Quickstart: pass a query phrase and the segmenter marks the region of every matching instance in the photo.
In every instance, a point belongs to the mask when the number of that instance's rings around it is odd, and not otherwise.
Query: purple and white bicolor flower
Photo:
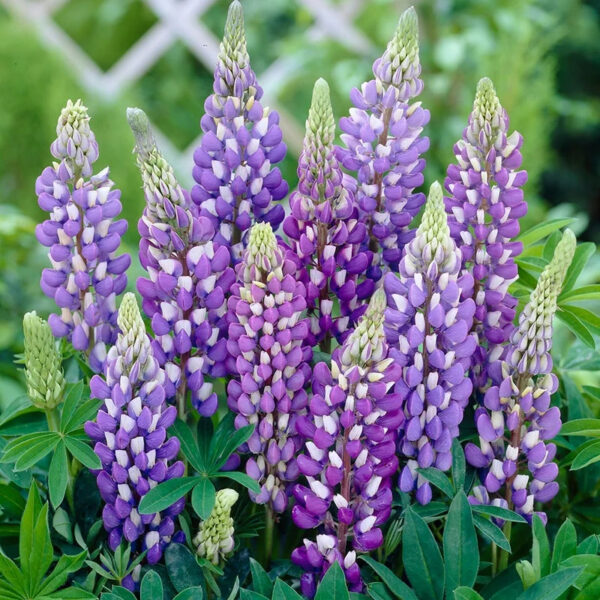
[[[301,529],[319,529],[315,540],[305,539],[303,545],[292,552],[292,560],[307,571],[302,579],[302,593],[311,598],[320,578],[334,562],[338,562],[344,570],[351,591],[361,591],[363,586],[356,558],[356,552],[370,552],[383,544],[382,526],[391,514],[393,478],[399,468],[396,453],[397,433],[404,420],[401,397],[391,391],[401,369],[389,355],[383,325],[386,300],[384,290],[377,290],[373,296],[366,312],[342,346],[335,349],[330,366],[319,362],[314,368],[308,415],[297,417],[297,431],[305,437],[304,450],[297,458],[299,472],[306,477],[306,484],[295,484],[293,491],[296,503],[292,511],[292,520]]]
[[[199,207],[200,215],[209,218],[215,230],[214,240],[220,245],[231,245],[233,261],[238,263],[247,240],[247,233],[254,222],[269,222],[275,231],[284,218],[284,210],[280,203],[273,204],[286,196],[288,187],[278,168],[273,166],[283,160],[286,150],[279,124],[279,114],[260,104],[263,92],[251,67],[246,45],[242,6],[238,0],[234,0],[230,5],[224,34],[214,75],[213,94],[205,101],[205,114],[200,121],[203,134],[201,143],[194,153],[193,177],[197,184],[191,190],[191,199]]]
[[[161,558],[164,548],[172,541],[183,541],[183,533],[175,533],[175,518],[183,509],[184,497],[160,513],[140,514],[138,508],[141,498],[151,489],[161,482],[183,476],[184,466],[181,461],[171,463],[180,451],[177,437],[166,438],[166,430],[174,422],[177,412],[175,406],[166,406],[165,374],[155,357],[134,295],[128,292],[124,297],[118,313],[118,325],[120,329],[116,343],[108,352],[104,376],[95,375],[90,382],[91,396],[105,401],[95,420],[85,423],[85,430],[89,437],[96,442],[94,449],[103,466],[97,474],[97,483],[101,496],[105,503],[102,514],[110,548],[114,551],[124,538],[136,553],[147,550],[146,560],[153,565]]]
[[[557,299],[576,248],[575,235],[567,229],[557,246],[552,260],[543,271],[529,300],[519,317],[519,324],[513,333],[506,349],[504,361],[498,361],[490,366],[492,381],[497,383],[486,391],[483,404],[474,411],[480,444],[468,443],[464,450],[468,462],[479,470],[482,485],[476,487],[470,501],[474,503],[494,504],[513,509],[531,521],[535,502],[546,503],[555,496],[559,488],[557,481],[558,467],[554,461],[557,446],[550,442],[561,429],[560,409],[550,405],[552,395],[558,388],[558,379],[552,372],[553,363],[550,354],[552,343],[552,323],[557,307]],[[545,521],[546,514],[538,511],[539,516]]]
[[[91,166],[98,157],[98,146],[93,133],[90,129],[87,109],[79,100],[75,103],[69,101],[58,119],[57,138],[51,145],[51,152],[58,161],[45,169],[36,181],[39,208],[49,213],[49,218],[36,227],[36,237],[41,244],[50,248],[49,255],[51,267],[43,270],[40,283],[43,292],[55,301],[61,314],[51,314],[48,321],[55,337],[66,337],[76,350],[87,352],[90,366],[96,372],[102,371],[107,347],[116,341],[116,299],[125,289],[127,282],[126,272],[131,262],[128,254],[117,255],[122,235],[127,231],[127,221],[114,219],[121,213],[120,191],[114,189],[107,168],[94,175]]]
[[[518,275],[515,259],[522,251],[522,243],[513,241],[519,232],[519,218],[527,213],[527,204],[524,200],[522,187],[527,181],[527,171],[519,170],[522,160],[521,152],[522,136],[516,131],[509,135],[509,118],[499,101],[491,81],[485,77],[478,84],[472,112],[462,138],[453,146],[457,163],[448,167],[445,187],[449,195],[445,199],[451,233],[463,255],[463,268],[471,272],[474,278],[473,298],[476,304],[474,329],[478,337],[478,347],[474,356],[472,376],[475,387],[484,392],[488,382],[488,365],[502,358],[505,345],[512,333],[517,299],[507,291]]]
[[[306,133],[298,168],[299,188],[290,195],[291,214],[286,218],[283,227],[301,267],[302,279],[305,283],[310,321],[309,343],[313,346],[319,344],[328,351],[333,336],[341,343],[364,311],[374,288],[373,280],[358,277],[365,272],[372,261],[372,252],[363,250],[367,239],[367,228],[359,219],[359,213],[353,197],[357,182],[343,174],[336,158],[334,149],[335,125],[327,81],[320,79],[314,85],[312,101],[306,125]],[[335,317],[335,303],[339,301],[340,315]]]
[[[296,418],[306,412],[307,398],[305,387],[310,378],[312,351],[307,343],[308,321],[303,316],[306,305],[306,289],[298,279],[295,262],[285,257],[285,249],[279,245],[269,223],[257,223],[250,230],[248,245],[237,268],[238,282],[234,285],[228,302],[230,313],[229,335],[227,345],[233,364],[230,370],[238,375],[228,383],[228,406],[236,413],[235,424],[237,428],[251,424],[255,425],[254,431],[242,450],[251,453],[246,464],[246,473],[261,485],[260,494],[250,493],[252,500],[260,504],[267,504],[274,512],[283,512],[288,506],[287,486],[298,478],[296,454],[301,445],[301,440],[296,431]]]
[[[148,278],[138,278],[137,287],[143,299],[142,306],[151,323],[154,334],[153,351],[167,375],[165,386],[168,399],[176,397],[181,418],[185,418],[186,396],[189,389],[193,406],[204,416],[211,416],[217,408],[217,397],[205,375],[216,377],[225,375],[227,355],[226,342],[226,296],[236,277],[230,265],[230,249],[213,242],[214,230],[209,218],[198,216],[196,207],[178,183],[171,167],[158,150],[146,115],[139,109],[128,109],[128,119],[136,138],[137,161],[141,172],[146,201],[144,212],[137,226],[141,237],[139,255],[142,266],[148,273]]]
[[[384,282],[388,303],[385,319],[385,329],[391,357],[402,371],[393,391],[400,397],[404,409],[405,421],[399,447],[401,455],[408,459],[401,472],[400,489],[404,492],[416,491],[418,503],[426,504],[432,499],[431,485],[418,473],[417,468],[435,467],[443,471],[450,468],[452,461],[451,448],[472,391],[472,383],[468,376],[470,358],[476,348],[476,336],[470,333],[475,307],[473,300],[468,297],[474,281],[469,273],[462,273],[461,253],[450,236],[441,187],[436,181],[431,188],[421,223],[413,240],[407,245],[399,267],[399,274],[387,273]]]
[[[412,6],[401,15],[396,31],[385,52],[373,65],[374,79],[363,84],[360,91],[355,87],[350,95],[353,106],[349,116],[340,120],[343,147],[338,148],[338,156],[344,167],[357,176],[358,186],[356,194],[361,220],[367,224],[369,236],[368,247],[375,254],[368,275],[375,280],[380,278],[385,267],[396,271],[405,245],[415,233],[408,226],[425,201],[425,194],[414,192],[423,182],[424,154],[429,146],[429,140],[422,133],[429,120],[429,111],[421,107],[421,103],[413,101],[423,90],[419,57],[417,14]]]

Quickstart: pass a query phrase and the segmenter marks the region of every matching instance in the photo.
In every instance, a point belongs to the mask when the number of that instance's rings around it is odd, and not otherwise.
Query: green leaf
[[[149,570],[142,579],[140,589],[140,594],[141,600],[151,600],[162,599],[163,595],[163,585],[160,577],[156,572]]]
[[[55,598],[58,600],[97,600],[97,595],[80,588],[76,587],[71,587],[69,588],[63,589],[54,593],[49,596],[51,598]]]
[[[596,250],[595,244],[591,242],[585,242],[577,245],[572,261],[569,267],[562,287],[563,293],[572,289],[575,284],[577,279],[583,270],[588,261],[594,254]]]
[[[184,544],[170,544],[165,551],[165,562],[170,581],[179,593],[190,587],[194,587],[199,586],[204,588],[205,580],[201,569],[191,552]]]
[[[577,554],[598,554],[599,544],[598,536],[594,535],[590,535],[577,545]]]
[[[337,562],[334,562],[332,566],[327,570],[316,591],[315,600],[349,600],[349,595],[344,574],[340,566]]]
[[[594,581],[600,579],[600,556],[596,555],[582,554],[571,556],[560,563],[559,570],[568,567],[582,567],[585,569],[578,578],[575,585],[579,588],[584,588]]]
[[[543,251],[543,257],[548,263],[552,260],[556,246],[562,237],[562,233],[557,230],[549,236],[544,246]]]
[[[223,466],[231,454],[241,445],[248,440],[254,430],[254,425],[248,425],[230,433],[230,436],[219,437],[215,436],[211,442],[210,447],[210,466],[211,472],[216,472]]]
[[[200,417],[197,426],[197,442],[202,464],[208,464],[210,443],[214,433],[214,429],[211,418],[204,417]]]
[[[37,432],[21,436],[12,441],[7,445],[1,458],[0,462],[5,463],[14,462],[30,449],[39,445],[44,445],[49,446],[54,439],[57,444],[59,439],[58,433],[50,432]],[[46,453],[50,452],[50,447]]]
[[[584,325],[586,324],[593,328],[598,329],[600,328],[600,316],[593,312],[587,309],[577,306],[566,304],[560,304],[560,309],[571,313],[581,321]]]
[[[563,218],[559,219],[553,219],[539,223],[521,234],[517,237],[517,241],[521,241],[524,247],[527,247],[541,240],[555,231],[571,224],[576,219],[570,218]]]
[[[471,587],[475,582],[479,566],[479,550],[470,506],[465,493],[461,488],[452,501],[449,509],[443,536],[443,542],[446,571],[445,586],[449,597],[456,587],[463,586]]]
[[[455,489],[457,490],[464,487],[465,483],[466,469],[466,463],[463,449],[457,438],[454,438],[452,445],[452,477]]]
[[[144,495],[140,502],[138,511],[142,514],[151,514],[162,511],[187,494],[201,479],[200,477],[184,477],[167,480],[161,483]]]
[[[25,597],[27,593],[26,588],[26,580],[22,573],[17,566],[11,559],[7,557],[0,551],[0,572],[12,588],[23,595],[20,597]],[[0,577],[0,584],[3,583]]]
[[[302,600],[302,597],[286,583],[280,579],[278,577],[275,582],[273,591],[272,600]]]
[[[257,482],[246,474],[238,471],[219,471],[213,474],[214,477],[228,478],[239,483],[248,489],[258,494],[261,489]]]
[[[60,430],[63,432],[67,431],[66,426],[70,419],[73,415],[82,398],[84,386],[84,381],[79,381],[73,384],[68,384],[64,398],[64,402],[62,408],[60,423]]]
[[[392,596],[388,592],[386,586],[382,583],[378,582],[374,582],[367,585],[368,593],[368,597],[374,600],[393,600]]]
[[[511,553],[511,547],[509,542],[502,530],[496,525],[487,519],[484,518],[478,514],[473,514],[473,522],[482,535],[495,544],[509,553]]]
[[[84,551],[76,555],[62,555],[54,568],[48,576],[43,580],[43,584],[38,593],[40,595],[48,594],[55,591],[66,583],[69,574],[80,569],[84,562],[88,552]]]
[[[41,509],[41,504],[36,484],[32,481],[25,509],[22,518],[20,526],[19,547],[19,553],[21,569],[24,575],[30,580],[34,563],[33,554],[36,542],[35,537],[35,529]]]
[[[544,577],[549,574],[551,562],[550,553],[550,547],[545,527],[540,517],[535,513],[533,517],[532,528],[533,539],[532,548],[532,563],[538,579]]]
[[[38,440],[30,445],[19,457],[15,462],[14,469],[16,471],[20,471],[28,469],[38,462],[54,449],[61,440],[57,433],[53,437],[47,440]]]
[[[576,315],[569,311],[564,309],[564,306],[560,305],[556,315],[571,331],[573,334],[588,346],[593,349],[595,348],[595,342],[593,337],[585,326]]]
[[[88,444],[71,436],[66,436],[65,441],[66,445],[70,453],[80,462],[86,467],[90,469],[100,469],[102,466],[99,458]]]
[[[95,418],[99,409],[102,404],[102,400],[92,399],[88,399],[78,406],[73,414],[65,425],[65,433],[73,433],[76,429],[81,429],[84,423]]]
[[[397,576],[386,566],[376,561],[368,555],[360,555],[360,559],[366,563],[378,576],[394,595],[401,600],[418,600],[414,592]]]
[[[596,300],[600,299],[600,284],[593,284],[584,286],[564,292],[558,298],[559,303],[562,303],[568,300],[570,301],[591,300]]]
[[[577,535],[574,524],[568,519],[566,519],[558,531],[555,539],[551,562],[551,572],[555,572],[562,561],[574,555],[577,550]]]
[[[269,600],[267,597],[254,591],[242,588],[240,591],[240,600]]]
[[[437,468],[430,467],[425,469],[418,468],[417,470],[419,474],[450,498],[453,498],[454,494],[454,490],[451,482],[445,474]]]
[[[186,589],[176,595],[173,600],[203,600],[204,596],[203,588],[198,586],[194,586]]]
[[[201,520],[206,520],[210,515],[215,503],[216,490],[211,481],[205,477],[201,477],[193,489],[191,501],[195,511]]]
[[[484,600],[482,596],[478,593],[472,589],[468,587],[461,586],[461,587],[454,589],[454,600]]]
[[[570,567],[556,572],[541,579],[517,597],[516,600],[555,600],[561,596],[567,589],[573,585],[582,571],[584,567]]]
[[[273,589],[273,583],[264,569],[254,558],[250,558],[250,566],[252,578],[252,584],[254,591],[269,597],[271,596]]]
[[[496,506],[486,505],[472,505],[471,507],[472,511],[478,513],[508,521],[525,523],[527,522],[525,518],[519,514],[511,510]]]
[[[577,419],[569,421],[563,424],[560,433],[563,435],[567,435],[591,437],[595,437],[600,436],[600,419],[588,418],[581,419]]]
[[[54,514],[52,521],[52,525],[57,532],[66,540],[70,543],[72,543],[73,539],[71,523],[67,512],[61,508],[57,508]]]
[[[444,565],[439,548],[429,528],[423,519],[416,514],[412,508],[408,508],[405,513],[405,523],[403,533],[403,542],[402,551],[403,561],[407,576],[415,592],[420,600],[438,600],[443,597],[444,581]]]
[[[53,507],[58,507],[63,501],[67,485],[68,475],[67,455],[64,441],[60,440],[52,456],[48,473],[48,484],[49,496]]]
[[[0,506],[6,515],[11,517],[20,519],[26,503],[17,486],[12,483],[4,483],[0,482]]]
[[[177,419],[170,429],[176,435],[180,442],[181,448],[181,452],[199,474],[207,471],[207,466],[201,455],[197,444],[194,439],[193,434],[189,426],[178,419]]]

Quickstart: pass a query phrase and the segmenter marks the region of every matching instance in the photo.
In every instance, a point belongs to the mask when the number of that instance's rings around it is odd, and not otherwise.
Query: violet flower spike
[[[395,380],[400,376],[399,368],[388,354],[383,325],[386,299],[382,289],[374,293],[366,313],[342,346],[335,349],[330,368],[323,362],[315,366],[308,416],[298,416],[297,431],[305,437],[304,452],[298,456],[297,464],[308,485],[295,484],[293,491],[296,503],[292,511],[292,518],[297,527],[304,529],[320,528],[315,541],[305,539],[303,545],[292,552],[292,561],[307,570],[301,581],[303,594],[312,598],[317,583],[334,561],[342,566],[351,591],[361,591],[363,586],[356,558],[357,552],[369,552],[381,546],[383,539],[381,528],[391,513],[393,478],[399,466],[396,454],[397,432],[404,419],[399,395],[391,392]]]
[[[492,380],[500,382],[486,391],[482,407],[476,408],[475,417],[479,438],[479,445],[468,443],[464,452],[469,463],[479,469],[482,485],[474,487],[471,502],[497,505],[513,509],[531,522],[535,502],[546,503],[558,493],[558,483],[554,481],[558,473],[558,466],[553,462],[556,452],[556,445],[550,442],[561,429],[560,409],[550,405],[551,396],[558,387],[557,377],[552,372],[552,360],[550,354],[552,343],[552,323],[557,307],[557,299],[576,248],[575,235],[567,229],[555,250],[554,257],[541,274],[536,287],[519,317],[519,324],[512,335],[506,353],[506,359],[491,366]],[[538,512],[539,516],[545,521],[546,513]]]
[[[177,181],[170,165],[159,152],[151,132],[149,122],[143,111],[129,108],[126,114],[136,138],[137,162],[141,172],[146,201],[146,206],[137,227],[141,237],[139,255],[141,264],[148,274],[148,278],[138,278],[137,287],[143,298],[142,308],[151,321],[154,334],[153,352],[166,374],[165,388],[168,398],[176,397],[180,418],[185,419],[187,389],[191,394],[192,405],[204,416],[211,416],[217,408],[217,397],[205,375],[220,377],[226,373],[226,294],[236,278],[230,264],[229,248],[212,242],[214,230],[209,218],[197,216],[197,209]]]
[[[521,187],[527,182],[527,171],[519,170],[522,160],[520,149],[523,137],[516,131],[509,135],[509,118],[499,101],[491,81],[485,77],[478,84],[472,112],[462,138],[453,146],[457,162],[449,166],[445,186],[449,196],[445,198],[451,233],[463,254],[463,268],[471,272],[474,278],[473,297],[476,303],[474,330],[479,337],[472,370],[474,385],[483,393],[488,382],[488,366],[503,357],[504,346],[512,333],[517,299],[508,292],[509,285],[516,280],[518,273],[515,258],[522,252],[522,243],[512,241],[519,233],[519,218],[526,214],[527,208]]]
[[[279,168],[273,166],[283,160],[286,150],[279,124],[279,115],[261,104],[263,92],[251,67],[246,45],[242,6],[238,0],[230,4],[223,40],[221,44],[214,76],[213,94],[205,101],[205,114],[200,121],[204,135],[200,145],[194,153],[193,177],[197,184],[191,190],[192,201],[198,205],[201,215],[210,219],[215,229],[215,241],[219,244],[231,245],[233,260],[238,263],[246,244],[248,231],[254,222],[269,222],[275,231],[284,218],[284,210],[281,204],[273,204],[286,196],[289,187],[282,178]]]
[[[235,424],[237,428],[251,424],[255,425],[255,430],[243,449],[250,453],[246,466],[246,473],[261,485],[260,494],[250,493],[253,502],[266,505],[275,512],[283,512],[288,505],[287,486],[298,478],[295,456],[302,442],[295,429],[296,417],[307,409],[307,395],[304,389],[311,373],[309,364],[312,357],[312,349],[306,343],[309,322],[301,316],[306,307],[305,286],[298,281],[295,263],[284,256],[284,249],[280,247],[269,223],[258,223],[250,229],[249,241],[242,260],[237,266],[238,282],[234,286],[228,303],[231,317],[227,347],[235,364],[231,370],[237,372],[237,377],[230,380],[227,388],[229,408],[236,413]]]
[[[387,273],[384,282],[388,303],[385,320],[386,339],[390,345],[390,355],[402,369],[402,375],[394,386],[402,401],[406,420],[399,447],[401,454],[408,459],[401,472],[400,489],[404,492],[416,491],[418,503],[427,504],[433,495],[430,484],[417,472],[417,468],[435,467],[443,471],[449,469],[452,463],[451,448],[472,391],[472,383],[467,375],[470,364],[470,357],[476,348],[476,337],[470,333],[475,307],[472,299],[461,300],[461,296],[468,296],[473,284],[472,276],[467,273],[461,274],[461,254],[450,235],[445,212],[441,186],[435,181],[431,188],[421,223],[414,238],[405,248],[398,275]]]
[[[159,514],[139,515],[138,508],[141,498],[152,488],[164,481],[184,475],[184,464],[180,461],[170,464],[178,454],[180,444],[176,437],[166,438],[166,430],[175,421],[177,410],[165,402],[165,374],[155,357],[134,295],[128,292],[124,297],[118,313],[119,332],[116,344],[108,353],[104,376],[95,375],[90,382],[91,397],[102,399],[104,403],[95,420],[86,423],[85,430],[89,437],[96,442],[94,449],[102,463],[102,468],[97,474],[97,484],[105,504],[102,514],[110,548],[114,551],[124,538],[131,545],[134,552],[147,551],[146,560],[153,565],[161,558],[164,548],[172,541],[184,541],[182,532],[175,534],[175,518],[183,509],[184,497]]]
[[[368,234],[365,225],[359,221],[359,215],[354,199],[355,181],[343,174],[336,158],[334,149],[335,125],[327,81],[319,79],[315,84],[307,122],[303,148],[299,161],[298,172],[299,180],[298,189],[291,194],[290,201],[291,213],[284,222],[284,231],[289,237],[291,246],[301,265],[302,278],[306,285],[307,299],[310,321],[309,343],[313,346],[321,343],[322,350],[329,351],[332,336],[341,342],[365,310],[374,288],[373,280],[359,281],[359,276],[365,272],[372,261],[372,252],[361,250]],[[338,301],[341,315],[334,316],[334,306]]]
[[[127,221],[114,219],[121,213],[120,191],[112,188],[108,167],[94,175],[92,166],[98,157],[98,145],[90,128],[87,108],[79,100],[73,104],[70,99],[58,118],[57,139],[51,144],[51,152],[58,161],[45,169],[36,181],[36,192],[40,209],[49,212],[49,218],[36,227],[36,237],[41,244],[50,248],[49,255],[51,267],[43,270],[40,283],[43,293],[55,301],[61,314],[51,314],[48,321],[55,337],[66,337],[75,349],[86,352],[90,367],[97,372],[102,370],[107,347],[116,341],[116,299],[125,289],[127,282],[126,272],[131,262],[128,254],[117,255],[122,235],[127,231]]]
[[[369,238],[368,247],[374,254],[374,261],[367,275],[377,281],[385,268],[397,269],[404,245],[412,238],[414,231],[409,229],[409,225],[425,201],[425,195],[414,190],[422,184],[425,161],[422,156],[429,146],[429,139],[423,135],[423,129],[429,121],[429,111],[421,107],[421,103],[413,101],[423,89],[419,56],[417,14],[412,6],[401,15],[396,31],[385,52],[372,66],[375,78],[361,85],[361,90],[353,89],[350,96],[354,107],[350,109],[350,116],[340,119],[343,147],[338,148],[338,156],[344,167],[356,175],[358,182],[356,198],[359,208],[361,220],[368,224]]]

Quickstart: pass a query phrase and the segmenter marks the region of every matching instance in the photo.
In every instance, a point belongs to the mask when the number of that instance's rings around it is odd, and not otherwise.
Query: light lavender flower
[[[50,248],[49,256],[52,267],[43,270],[40,284],[44,293],[55,301],[61,313],[49,315],[49,324],[55,337],[67,337],[75,349],[88,352],[91,369],[101,372],[106,354],[106,346],[114,343],[116,336],[116,299],[125,289],[127,282],[126,271],[130,264],[130,258],[128,254],[116,255],[122,237],[127,229],[126,220],[113,220],[121,213],[120,190],[112,190],[113,182],[108,179],[108,168],[92,175],[92,165],[98,156],[98,147],[93,133],[90,129],[87,110],[79,100],[74,104],[69,100],[58,119],[57,138],[51,146],[52,153],[60,162],[44,170],[36,182],[39,208],[50,213],[49,219],[36,227],[36,237],[41,244]]]
[[[431,188],[421,223],[414,238],[405,248],[405,252],[399,266],[399,275],[387,273],[384,282],[388,298],[385,328],[391,356],[403,372],[394,387],[402,401],[406,420],[400,443],[400,453],[408,459],[401,472],[400,489],[405,492],[416,490],[416,498],[422,505],[431,501],[432,493],[429,483],[417,472],[417,468],[435,467],[446,471],[452,464],[451,447],[472,391],[472,383],[467,375],[470,364],[470,358],[476,347],[476,337],[470,333],[475,307],[472,298],[460,299],[472,290],[473,280],[469,273],[461,274],[461,254],[450,235],[445,212],[441,187],[436,181]]]
[[[554,481],[558,473],[558,466],[553,462],[556,452],[556,445],[548,442],[561,430],[560,408],[550,406],[551,395],[557,390],[558,382],[553,372],[550,351],[552,344],[552,323],[557,307],[557,299],[576,247],[575,235],[567,229],[555,250],[554,257],[541,274],[537,284],[519,318],[519,325],[512,334],[504,361],[498,361],[490,367],[493,381],[500,382],[486,390],[483,405],[476,410],[475,417],[479,438],[479,445],[468,443],[465,450],[468,463],[479,469],[483,485],[475,487],[471,502],[493,504],[514,509],[530,521],[534,513],[534,501],[543,503],[552,499],[558,491],[558,484]],[[538,515],[545,520],[545,512]]]

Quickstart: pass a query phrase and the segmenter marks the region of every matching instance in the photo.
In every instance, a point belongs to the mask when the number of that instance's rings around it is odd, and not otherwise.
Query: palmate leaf
[[[50,594],[65,584],[67,580],[68,575],[73,572],[79,570],[84,563],[87,552],[84,551],[77,555],[62,555],[55,567],[47,577],[43,580],[37,595],[45,595]]]
[[[493,523],[477,514],[473,514],[473,523],[483,536],[501,548],[510,553],[511,553],[511,546],[503,531]]]
[[[572,218],[558,218],[545,221],[534,226],[522,233],[517,237],[517,241],[521,241],[524,248],[528,248],[537,242],[543,239],[558,230],[568,226],[570,224],[576,219]]]
[[[574,335],[592,349],[595,349],[595,342],[593,337],[587,328],[577,315],[563,305],[559,305],[559,309],[556,314],[556,315],[568,328]]]
[[[273,590],[273,583],[264,569],[257,561],[250,557],[250,566],[252,578],[252,586],[254,591],[270,598]]]
[[[0,462],[5,463],[15,462],[17,460],[33,447],[44,446],[48,448],[46,455],[52,449],[51,444],[57,445],[59,438],[59,434],[52,432],[37,432],[22,436],[12,441],[7,445],[2,457],[0,458]]]
[[[285,582],[278,578],[277,578],[275,582],[273,591],[272,600],[302,600],[301,596]]]
[[[568,519],[566,519],[559,529],[555,538],[551,561],[551,565],[550,572],[555,572],[563,561],[576,554],[577,550],[577,534],[574,524]]]
[[[206,520],[210,515],[215,503],[216,493],[215,487],[209,479],[205,477],[201,477],[193,489],[192,496],[192,505],[195,511],[202,520]]]
[[[580,419],[570,420],[563,425],[560,433],[564,435],[591,437],[600,437],[600,419],[592,418],[584,418]]]
[[[62,502],[64,498],[67,486],[68,476],[67,454],[64,441],[60,440],[53,454],[48,473],[48,487],[50,499],[53,507],[58,507]]]
[[[227,478],[237,482],[255,493],[260,493],[261,489],[257,481],[252,478],[246,474],[238,471],[219,471],[212,476],[222,478]]]
[[[578,244],[564,280],[562,288],[562,292],[565,293],[574,288],[577,279],[590,259],[594,254],[596,250],[596,245],[591,242],[584,242]]]
[[[83,381],[79,381],[76,383],[67,385],[62,408],[60,423],[60,428],[62,432],[68,431],[66,426],[73,415],[83,396],[84,385]]]
[[[571,471],[582,469],[595,463],[600,461],[600,440],[596,440],[587,442],[574,451],[574,455],[570,469]]]
[[[583,567],[569,567],[542,578],[517,597],[516,600],[555,600],[558,598],[575,583],[577,579],[584,569]]]
[[[143,497],[140,502],[139,511],[142,514],[151,514],[164,510],[181,498],[193,488],[203,478],[197,477],[183,477],[168,480],[161,483],[149,491]]]
[[[71,454],[82,464],[89,469],[99,469],[102,467],[100,459],[88,444],[72,435],[67,435],[65,439],[66,446]]]
[[[207,463],[206,459],[201,453],[189,426],[179,419],[171,426],[171,431],[176,435],[180,442],[182,452],[185,457],[198,473],[207,473]]]
[[[315,600],[331,600],[335,598],[337,600],[349,600],[349,595],[345,576],[340,566],[337,562],[334,562],[332,566],[327,570],[316,591]]]
[[[418,600],[414,592],[398,577],[386,566],[376,561],[371,557],[367,555],[361,555],[360,559],[364,561],[377,575],[395,597],[401,600]]]
[[[540,517],[534,513],[532,524],[532,532],[533,536],[532,549],[532,564],[538,580],[550,573],[551,558],[549,541],[545,527]]]
[[[452,483],[446,475],[441,471],[433,467],[427,468],[418,468],[417,471],[422,477],[431,483],[451,499],[454,495],[454,489]]]

